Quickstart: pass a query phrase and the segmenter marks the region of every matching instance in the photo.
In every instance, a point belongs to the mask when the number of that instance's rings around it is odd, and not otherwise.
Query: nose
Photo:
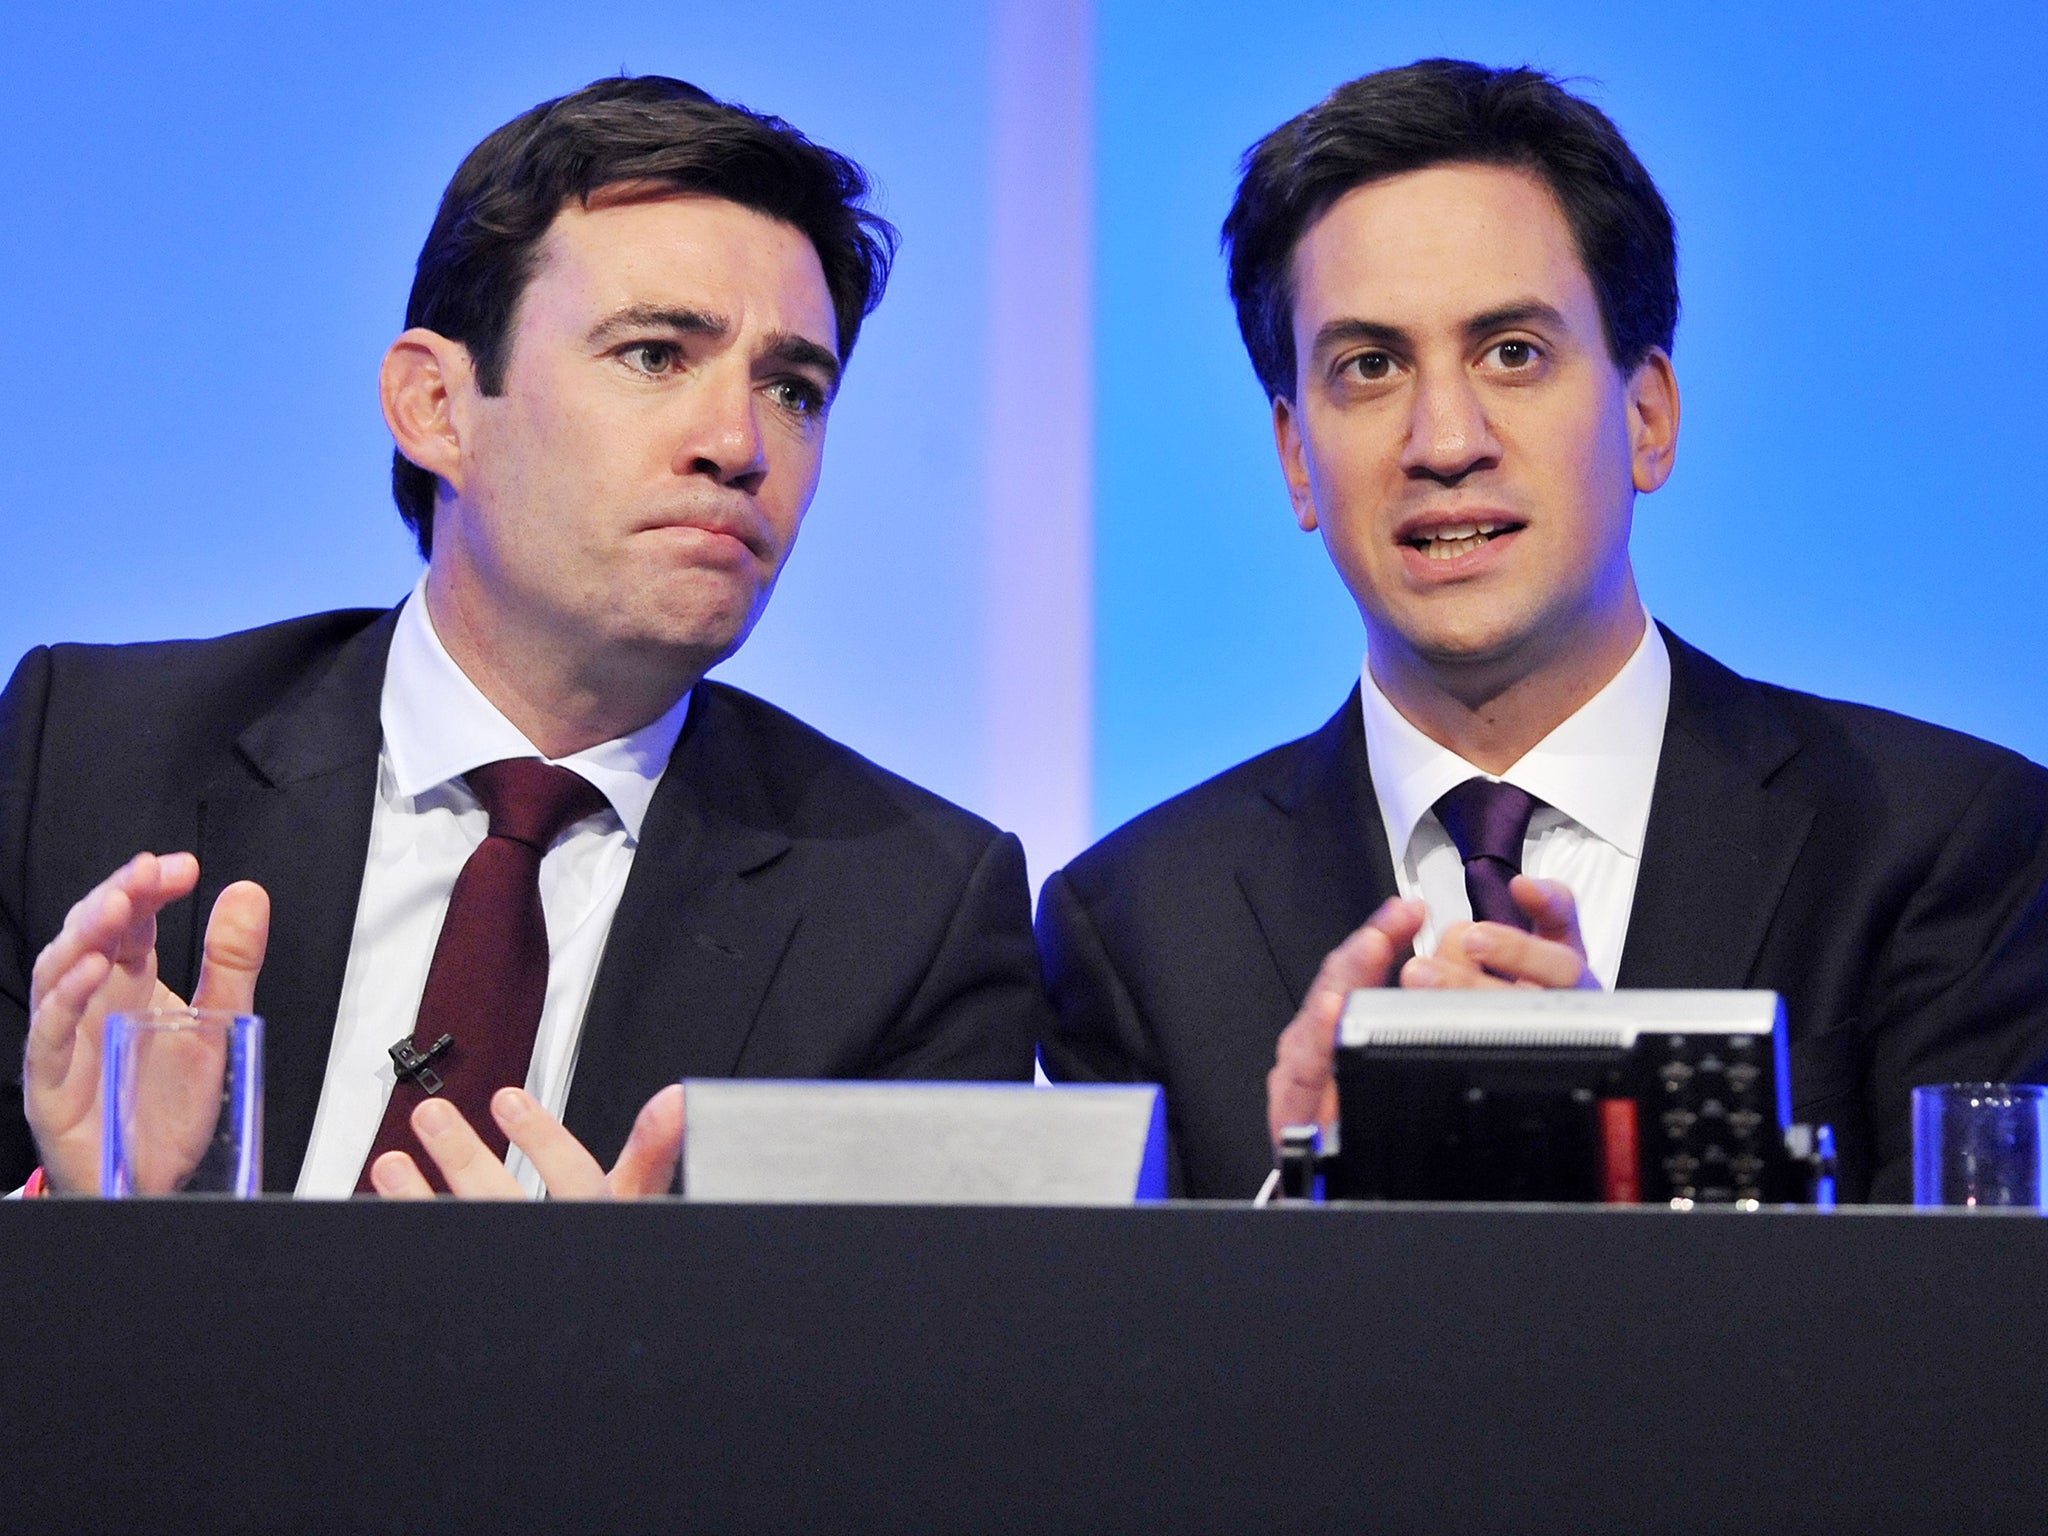
[[[686,401],[687,421],[677,446],[675,472],[708,475],[720,484],[753,494],[764,480],[767,468],[759,413],[761,406],[750,371],[743,367],[716,367],[707,369]]]
[[[1400,465],[1408,476],[1453,486],[1473,471],[1498,465],[1502,447],[1492,432],[1484,405],[1462,366],[1454,369],[1425,370],[1419,374],[1412,399],[1406,440]]]

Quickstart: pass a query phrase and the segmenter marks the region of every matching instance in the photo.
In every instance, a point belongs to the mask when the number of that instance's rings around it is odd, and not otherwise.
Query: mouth
[[[759,560],[768,560],[770,553],[770,542],[759,528],[738,522],[715,518],[693,519],[681,518],[655,524],[644,531],[683,538],[693,543],[705,543],[730,548],[737,545]]]
[[[1471,555],[1493,541],[1520,531],[1524,523],[1506,519],[1474,519],[1462,522],[1436,524],[1406,533],[1396,541],[1405,547],[1417,551],[1427,562],[1450,562]]]

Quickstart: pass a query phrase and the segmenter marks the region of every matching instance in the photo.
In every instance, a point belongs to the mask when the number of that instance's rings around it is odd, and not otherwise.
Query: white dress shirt
[[[1513,784],[1546,803],[1533,815],[1524,846],[1522,870],[1533,877],[1560,881],[1573,892],[1590,968],[1604,988],[1613,989],[1625,941],[1665,726],[1670,686],[1669,653],[1654,623],[1646,620],[1644,638],[1614,678],[1497,779],[1431,740],[1399,713],[1373,680],[1368,659],[1361,682],[1362,713],[1370,768],[1401,896],[1422,899],[1429,913],[1415,946],[1417,955],[1431,955],[1446,927],[1471,917],[1462,861],[1432,807],[1443,794],[1475,775]]]
[[[491,760],[543,755],[493,706],[447,654],[428,617],[423,578],[397,617],[381,694],[382,744],[366,866],[323,1088],[296,1194],[343,1198],[353,1191],[396,1081],[388,1047],[412,1030],[455,878],[488,831],[488,815],[458,776]],[[651,799],[681,729],[689,702],[686,694],[666,714],[629,735],[556,760],[603,791],[611,808],[574,824],[543,857],[538,880],[551,953],[547,988],[526,1089],[559,1118],[568,1100],[585,1008]],[[515,1147],[506,1162],[530,1195],[542,1193],[538,1176]]]

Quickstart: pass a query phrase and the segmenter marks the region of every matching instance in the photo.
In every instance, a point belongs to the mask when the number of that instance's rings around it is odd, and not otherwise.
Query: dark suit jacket
[[[1669,713],[1618,985],[1639,988],[1768,988],[1786,999],[1795,1116],[1837,1128],[1843,1197],[1910,1200],[1909,1088],[1917,1083],[2038,1078],[2048,1050],[2048,772],[2008,750],[1887,712],[1822,699],[1742,679],[1666,632],[1673,670]],[[1194,1197],[1249,1198],[1271,1166],[1264,1093],[1277,1035],[1295,1012],[1324,956],[1396,889],[1355,695],[1319,732],[1247,762],[1137,818],[1053,876],[1041,894],[1037,932],[1059,1023],[1040,1051],[1054,1079],[1158,1081],[1165,1086],[1179,1188]]]
[[[682,1076],[1028,1078],[1045,1013],[1018,840],[861,758],[758,699],[716,683],[701,684],[650,809],[588,1006],[565,1123],[605,1163],[612,1161],[645,1099]],[[158,949],[164,981],[189,996],[207,909],[223,885],[249,877],[273,897],[272,936],[255,1003],[266,1019],[266,1187],[289,1191],[298,1176],[322,1085],[367,852],[380,743],[379,698],[394,614],[356,611],[317,615],[214,640],[117,647],[61,646],[28,654],[0,699],[0,1082],[19,1084],[31,963],[77,899],[137,850],[195,850],[203,873],[197,900],[177,904],[160,920]],[[0,1189],[19,1185],[35,1162],[17,1090],[0,1109]]]

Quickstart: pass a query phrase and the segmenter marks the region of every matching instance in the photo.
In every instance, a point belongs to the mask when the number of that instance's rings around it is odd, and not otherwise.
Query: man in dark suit
[[[1059,1025],[1040,1051],[1054,1078],[1159,1080],[1167,1089],[1178,1187],[1188,1195],[1247,1198],[1261,1185],[1281,1125],[1334,1118],[1332,1036],[1347,992],[1361,986],[1755,987],[1785,995],[1795,1115],[1836,1127],[1845,1198],[1909,1197],[1908,1089],[1916,1083],[2037,1076],[2048,1052],[2048,773],[2009,751],[1921,723],[1741,679],[1647,619],[1627,555],[1632,502],[1668,477],[1677,441],[1675,240],[1662,197],[1610,121],[1542,75],[1437,59],[1353,81],[1254,147],[1224,232],[1240,326],[1273,410],[1277,446],[1298,522],[1322,537],[1365,622],[1369,655],[1359,688],[1322,730],[1223,774],[1129,823],[1047,882],[1037,929]]]
[[[863,318],[882,294],[895,232],[864,208],[860,169],[787,128],[669,79],[607,79],[524,115],[484,140],[454,177],[421,257],[407,324],[382,369],[397,498],[429,567],[400,610],[321,614],[217,640],[31,652],[0,701],[0,1061],[24,1064],[24,1106],[0,1117],[0,1185],[18,1185],[38,1160],[59,1190],[97,1183],[97,1036],[109,1011],[180,1002],[267,1016],[266,1184],[311,1193],[427,1194],[431,1174],[457,1194],[632,1194],[666,1189],[674,1167],[683,1075],[1027,1077],[1043,1009],[1018,842],[703,672],[737,648],[760,613],[816,486],[828,409]],[[540,981],[523,992],[531,1075],[463,1086],[464,1042],[445,1058],[447,1097],[405,1080],[385,1047],[427,1015],[473,869],[532,845],[523,898],[469,921],[486,947],[450,962],[452,1007],[517,966],[488,943],[538,892]],[[504,831],[488,785],[504,761],[561,801],[549,831]]]

